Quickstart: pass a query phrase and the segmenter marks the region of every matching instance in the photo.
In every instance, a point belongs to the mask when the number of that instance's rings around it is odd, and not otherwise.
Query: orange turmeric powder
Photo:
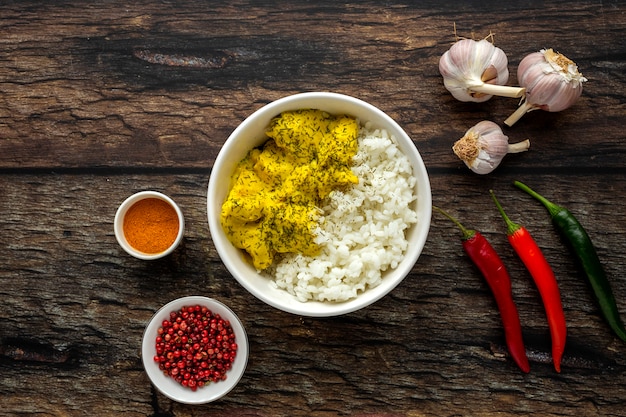
[[[158,198],[146,198],[132,205],[128,210],[124,218],[123,229],[126,240],[132,247],[139,251],[151,254],[163,252],[169,248],[174,242],[178,234],[179,228],[179,220],[175,209],[167,202]]]

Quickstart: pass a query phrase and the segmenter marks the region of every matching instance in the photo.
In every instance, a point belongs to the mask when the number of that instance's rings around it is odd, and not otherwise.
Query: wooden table
[[[0,4],[0,203],[2,232],[0,258],[0,414],[52,416],[116,415],[133,416],[527,416],[626,416],[626,347],[603,322],[587,281],[551,225],[544,208],[511,185],[520,179],[576,214],[591,235],[611,281],[622,313],[626,316],[626,242],[625,99],[626,3],[617,0],[536,2],[472,1],[444,6],[436,2],[235,1],[103,2],[74,1],[40,2],[25,0]],[[213,161],[232,129],[264,104],[296,92],[327,90],[352,95],[376,105],[399,122],[415,142],[429,171],[434,203],[485,234],[500,253],[511,274],[532,370],[523,375],[507,355],[499,314],[486,283],[462,251],[459,232],[445,219],[435,214],[422,256],[402,284],[376,304],[345,316],[323,319],[300,317],[271,308],[245,291],[227,272],[213,247],[206,221],[206,191]],[[589,81],[579,102],[563,113],[532,112],[506,132],[512,143],[529,138],[533,145],[528,153],[508,156],[490,176],[473,175],[451,152],[452,143],[480,119],[501,123],[517,107],[516,99],[496,98],[482,104],[457,102],[443,87],[437,60],[455,41],[455,25],[458,36],[480,38],[494,32],[496,45],[508,53],[512,85],[522,56],[552,46],[575,61]],[[144,327],[154,312],[169,300],[190,294],[207,295],[228,303],[241,317],[249,334],[251,354],[244,378],[228,396],[210,405],[190,406],[172,402],[152,388],[143,369],[139,349]],[[148,189],[164,192],[178,201],[188,222],[184,244],[172,257],[156,262],[139,261],[125,254],[114,239],[112,223],[117,206],[131,193]],[[558,277],[569,332],[561,374],[551,365],[549,332],[542,304],[532,280],[506,240],[504,227],[487,190],[494,189],[513,220],[525,224],[538,241]]]

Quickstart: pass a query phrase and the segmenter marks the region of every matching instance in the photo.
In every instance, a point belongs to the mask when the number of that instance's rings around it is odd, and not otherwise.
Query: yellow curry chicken
[[[358,179],[351,169],[352,159],[357,152],[358,122],[350,116],[334,116],[320,110],[303,109],[283,113],[272,120],[266,132],[269,139],[261,148],[255,148],[238,164],[231,180],[230,190],[221,212],[221,223],[229,240],[238,248],[245,250],[251,257],[255,268],[262,270],[270,266],[278,253],[301,253],[305,255],[315,255],[320,250],[315,240],[320,212],[320,203],[333,190],[346,185],[358,183]]]

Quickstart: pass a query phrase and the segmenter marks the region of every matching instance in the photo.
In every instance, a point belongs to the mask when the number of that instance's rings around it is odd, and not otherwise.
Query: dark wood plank
[[[544,409],[547,394],[572,416],[594,403],[580,404],[581,392],[603,401],[602,414],[617,411],[625,388],[623,348],[602,321],[584,279],[549,226],[545,213],[522,195],[504,190],[512,179],[507,175],[495,184],[514,217],[525,223],[542,245],[559,278],[569,327],[568,345],[561,376],[551,370],[549,337],[540,301],[528,276],[507,245],[501,224],[486,193],[474,192],[475,206],[454,211],[468,223],[483,231],[499,250],[511,270],[533,372],[525,378],[506,357],[498,316],[487,287],[461,251],[457,231],[444,219],[434,219],[428,246],[414,271],[399,288],[369,309],[334,319],[309,319],[278,312],[251,297],[225,272],[210,244],[199,190],[205,186],[206,176],[182,176],[176,181],[141,177],[59,176],[42,183],[40,177],[19,175],[6,182],[2,194],[12,196],[2,212],[19,212],[4,228],[15,239],[3,256],[6,270],[1,285],[7,319],[2,321],[4,390],[13,394],[2,398],[12,411],[24,411],[21,390],[28,390],[30,408],[55,413],[45,406],[47,397],[73,402],[70,397],[81,395],[80,409],[107,414],[116,408],[148,415],[152,393],[139,361],[138,346],[144,326],[154,311],[170,299],[189,294],[205,294],[227,301],[242,317],[250,335],[252,355],[246,375],[237,389],[226,399],[208,408],[237,413],[240,406],[290,413],[308,409],[321,416],[325,409],[340,412],[375,412],[385,406],[404,415],[420,409],[434,415],[453,415],[462,399],[462,409],[488,412],[494,405],[517,402],[517,414]],[[184,247],[171,259],[153,264],[141,263],[123,254],[112,234],[110,219],[118,203],[114,196],[132,189],[157,188],[174,195],[188,218],[188,231]],[[624,226],[610,229],[614,219],[591,202],[582,201],[571,209],[583,213],[610,275],[617,278],[624,263]],[[542,184],[555,184],[565,196],[576,191],[557,177],[532,177]],[[453,207],[458,197],[439,191],[433,196],[438,205]],[[433,189],[444,190],[451,176],[433,176]],[[626,178],[620,177],[614,195],[624,195]],[[24,227],[16,219],[38,218],[38,224]],[[614,280],[616,294],[626,293],[623,280]],[[157,394],[158,406],[168,410],[170,403]],[[59,189],[74,190],[73,197],[58,193]]]
[[[430,166],[453,166],[456,161],[448,148],[467,128],[483,118],[501,122],[516,108],[516,100],[497,98],[484,105],[458,103],[444,89],[437,68],[438,57],[452,44],[455,22],[459,35],[482,37],[494,31],[497,45],[509,54],[512,84],[516,81],[515,67],[525,54],[550,45],[571,56],[590,80],[580,103],[562,114],[532,113],[510,131],[511,142],[531,138],[535,152],[529,166],[571,166],[620,167],[624,152],[615,146],[623,136],[619,130],[624,112],[623,95],[624,75],[618,64],[625,42],[616,34],[625,27],[619,16],[595,3],[560,3],[540,9],[503,9],[497,22],[484,16],[490,4],[456,11],[427,8],[435,6],[349,6],[338,4],[314,7],[292,2],[279,12],[270,6],[253,7],[244,4],[228,7],[180,3],[173,11],[158,4],[139,4],[125,12],[111,4],[80,7],[81,2],[50,5],[36,12],[18,3],[6,8],[2,22],[9,36],[0,56],[2,108],[0,130],[0,163],[2,167],[59,165],[64,166],[209,166],[226,137],[242,119],[267,102],[298,91],[329,90],[351,94],[377,105],[394,116],[418,143]],[[179,55],[205,60],[227,57],[227,62],[216,68],[174,66],[149,59],[156,54]],[[573,35],[578,32],[581,19],[590,31],[587,37]],[[601,165],[588,162],[596,155],[604,155]]]

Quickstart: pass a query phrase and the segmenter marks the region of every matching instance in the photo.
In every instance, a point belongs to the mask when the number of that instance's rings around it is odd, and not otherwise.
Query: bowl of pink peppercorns
[[[232,390],[243,376],[248,361],[248,343],[245,329],[236,314],[224,304],[214,299],[202,296],[188,296],[171,301],[157,311],[148,324],[144,333],[142,344],[142,358],[144,367],[151,382],[159,391],[169,398],[178,402],[189,404],[201,404],[217,400]]]

